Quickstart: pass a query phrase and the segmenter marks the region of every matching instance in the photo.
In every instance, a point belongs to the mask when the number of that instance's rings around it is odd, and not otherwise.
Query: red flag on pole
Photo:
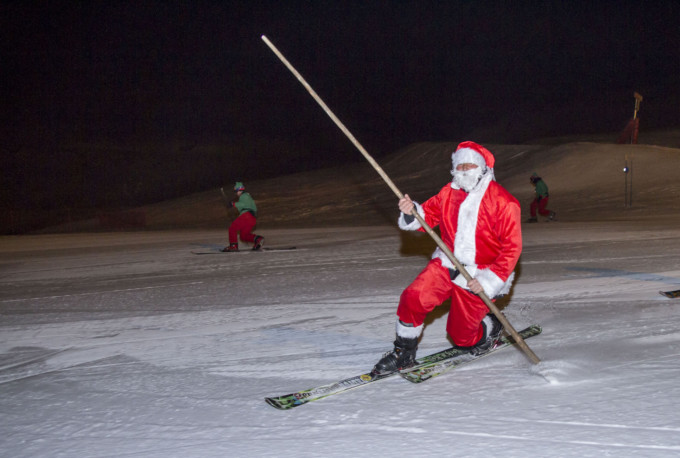
[[[635,118],[630,120],[624,129],[621,133],[617,141],[618,144],[637,144],[638,139],[639,125],[639,119]]]
[[[622,132],[617,141],[617,143],[622,144],[637,144],[638,140],[639,124],[639,119],[636,117],[640,107],[640,103],[643,99],[642,95],[636,92],[634,92],[635,103],[634,114],[633,118],[631,119]]]

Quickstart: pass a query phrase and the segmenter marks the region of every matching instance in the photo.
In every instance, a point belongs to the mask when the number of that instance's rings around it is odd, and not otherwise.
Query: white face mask
[[[482,167],[477,167],[477,168],[465,171],[452,170],[453,180],[456,185],[465,191],[468,192],[472,191],[479,182],[481,180],[484,170]]]

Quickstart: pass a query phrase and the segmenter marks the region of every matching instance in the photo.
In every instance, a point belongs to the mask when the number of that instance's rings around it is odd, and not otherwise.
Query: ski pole
[[[400,200],[404,196],[385,172],[352,134],[323,101],[302,76],[290,63],[266,36],[262,35],[262,39],[305,88],[327,114],[374,168]],[[495,305],[483,291],[479,296],[490,310],[510,333],[515,341],[535,365],[541,362],[536,355],[528,346],[524,340]],[[432,238],[466,280],[471,282],[472,278],[461,263],[457,260],[449,248],[418,213],[414,206],[411,214],[418,220],[423,228]]]

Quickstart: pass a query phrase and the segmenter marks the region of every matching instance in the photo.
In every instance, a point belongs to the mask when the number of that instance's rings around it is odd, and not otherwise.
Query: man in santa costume
[[[493,167],[495,160],[491,152],[476,143],[468,141],[460,144],[452,155],[452,182],[443,187],[438,193],[421,205],[413,201],[406,195],[399,202],[400,215],[398,223],[402,230],[424,230],[412,213],[413,207],[431,228],[439,226],[442,239],[473,279],[468,283],[441,249],[437,248],[427,266],[402,293],[397,311],[395,350],[384,355],[374,368],[373,373],[386,374],[414,365],[418,341],[423,329],[423,324],[428,313],[450,297],[451,301],[447,324],[447,332],[456,346],[469,348],[470,352],[481,353],[495,345],[503,328],[501,324],[478,295],[483,291],[491,299],[509,293],[514,277],[514,269],[520,256],[522,247],[520,206],[517,200],[495,180]]]

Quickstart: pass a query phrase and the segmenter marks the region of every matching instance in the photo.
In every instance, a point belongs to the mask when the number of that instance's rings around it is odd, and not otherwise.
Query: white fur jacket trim
[[[406,214],[402,213],[401,212],[398,221],[398,225],[400,229],[405,230],[414,231],[419,229],[422,227],[418,219],[414,219],[410,224],[407,224],[405,218]],[[425,217],[424,211],[421,205],[414,201],[413,202],[416,208],[418,214],[424,219]]]

